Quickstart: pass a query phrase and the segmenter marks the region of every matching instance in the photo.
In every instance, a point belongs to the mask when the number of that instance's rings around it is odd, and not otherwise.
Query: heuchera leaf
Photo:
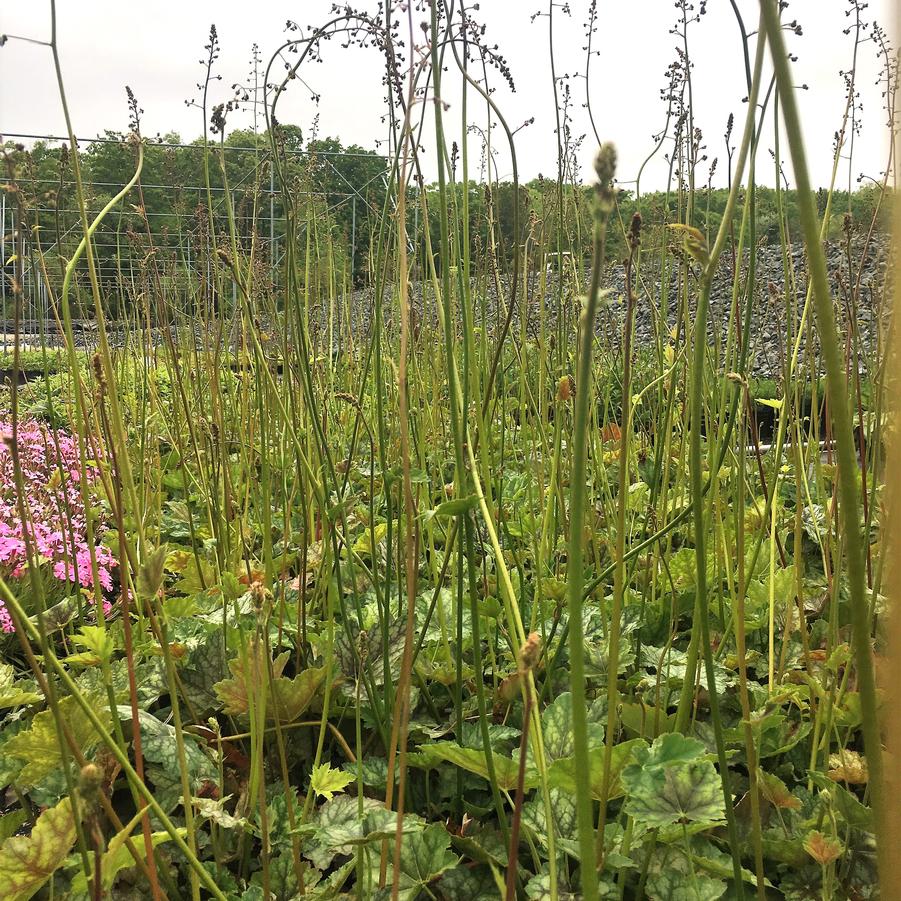
[[[599,747],[589,750],[589,767],[587,775],[577,773],[574,757],[559,758],[552,763],[548,772],[548,784],[573,795],[588,788],[594,800],[601,800],[603,791],[603,776],[605,747]],[[633,752],[638,748],[647,748],[647,743],[642,739],[633,739],[614,746],[611,753],[610,781],[608,801],[622,796],[623,790],[620,777],[623,770],[633,760]]]
[[[489,868],[484,866],[474,868],[461,864],[445,873],[438,884],[440,891],[440,896],[448,901],[494,901],[499,897],[504,885],[503,881],[497,881]]]
[[[783,781],[776,775],[760,770],[758,774],[760,790],[763,797],[777,808],[792,809],[801,809],[801,801],[793,795]]]
[[[213,685],[227,676],[227,662],[221,634],[213,632],[208,635],[191,651],[186,664],[180,669],[179,674],[182,690],[188,701],[200,716],[216,708],[220,699],[215,692]]]
[[[525,897],[531,901],[550,901],[554,896],[551,890],[551,879],[549,873],[543,872],[530,879],[525,888]],[[578,901],[578,896],[569,889],[566,885],[561,883],[559,875],[556,896],[559,901]]]
[[[251,832],[250,822],[244,817],[231,815],[225,808],[226,803],[234,796],[226,795],[221,798],[193,797],[193,804],[198,816],[208,819],[220,827],[226,829],[243,829]]]
[[[480,749],[463,747],[452,741],[432,743],[421,748],[426,759],[447,761],[487,780],[489,775],[486,753]],[[494,753],[492,757],[497,784],[504,791],[515,791],[518,782],[519,760]],[[537,771],[527,766],[525,774],[524,785],[527,790],[538,785]]]
[[[110,840],[108,846],[101,859],[101,883],[104,891],[110,892],[120,871],[135,865],[135,860],[126,843],[144,814],[143,811],[137,814],[114,836]],[[72,881],[73,892],[87,892],[88,886],[84,873],[80,871]],[[163,831],[151,833],[151,844],[155,847],[171,840],[170,833]],[[146,859],[146,845],[143,839],[132,842],[134,847],[141,858]],[[186,834],[186,830],[182,827],[178,831],[183,838]]]
[[[9,837],[0,849],[0,897],[7,901],[26,901],[34,895],[64,861],[75,841],[76,830],[69,799],[65,798],[56,805],[41,814],[29,836]]]
[[[433,824],[421,832],[405,836],[401,849],[400,870],[399,874],[389,874],[389,885],[377,891],[374,897],[379,901],[393,897],[393,881],[397,886],[397,898],[401,901],[412,901],[420,896],[423,888],[457,865],[459,858],[449,850],[450,836],[446,829],[440,824]],[[373,861],[378,867],[378,860]]]
[[[7,664],[0,664],[0,709],[4,709],[17,706],[32,704],[39,702],[43,696],[36,691],[23,689],[14,685],[14,670],[12,666]]]
[[[420,833],[415,833],[406,837],[401,848],[401,873],[415,883],[421,886],[427,885],[435,879],[456,865],[460,859],[449,850],[451,836],[441,824],[433,824]]]
[[[233,660],[228,663],[233,677],[219,682],[212,686],[223,704],[224,713],[235,715],[247,714],[250,709],[250,694],[258,702],[265,696],[267,719],[274,720],[277,712],[279,721],[286,723],[295,720],[307,707],[324,681],[326,673],[325,668],[308,668],[293,679],[289,679],[281,675],[291,652],[285,651],[272,661],[272,679],[270,680],[265,651],[261,642],[255,641],[250,644],[246,657]]]
[[[170,810],[180,801],[182,794],[178,749],[174,727],[161,721],[143,709],[139,714],[143,757],[147,766],[146,776],[153,784],[156,797],[165,810]],[[205,781],[216,781],[219,775],[216,767],[192,735],[187,732],[184,736],[185,760],[193,792]],[[131,709],[121,704],[117,709],[118,715],[123,722],[131,724]]]
[[[649,871],[646,887],[647,897],[653,901],[715,901],[723,896],[728,886],[723,880],[706,875],[695,865],[689,861],[681,849],[673,847],[660,847],[654,854]]]
[[[541,718],[545,752],[549,762],[573,756],[574,750],[574,742],[572,732],[572,694],[567,692],[558,696],[543,712]],[[603,745],[604,729],[600,723],[588,722],[588,747],[593,748]]]
[[[336,854],[351,854],[354,846],[394,836],[396,825],[396,813],[386,809],[382,803],[369,798],[363,798],[363,817],[360,816],[358,798],[347,794],[338,794],[319,809],[316,822],[299,827],[296,831],[312,837],[305,844],[303,853],[320,869],[328,869]],[[404,817],[403,829],[406,834],[423,829],[423,822],[418,816],[408,815]]]
[[[555,833],[558,837],[571,845],[567,850],[573,853],[577,853],[575,842],[577,835],[577,817],[574,797],[557,789],[550,788],[550,803]],[[535,837],[543,846],[547,845],[549,829],[544,802],[541,797],[535,796],[523,806],[522,824],[531,829]],[[558,847],[562,844],[558,840]]]
[[[296,720],[307,708],[324,682],[326,675],[326,667],[308,668],[292,679],[280,677],[271,684],[272,691],[267,708],[267,717],[274,721],[277,710],[279,721],[285,723]],[[287,658],[289,652],[284,652],[281,656]]]
[[[35,715],[30,729],[19,733],[5,744],[6,753],[27,761],[18,778],[22,786],[33,786],[62,766],[62,760],[57,731],[51,710],[45,710]],[[60,715],[66,722],[78,746],[84,752],[97,743],[99,737],[91,723],[73,697],[61,698],[57,705]],[[105,727],[112,721],[108,709],[97,705],[95,709]]]
[[[637,819],[652,828],[682,823],[717,823],[724,818],[724,802],[720,779],[712,763],[702,758],[704,747],[702,743],[674,732],[656,738],[650,749],[638,748],[634,751],[635,763],[624,768],[621,778],[627,795],[626,810]]]
[[[804,847],[808,854],[820,865],[824,866],[839,858],[843,852],[842,845],[834,839],[828,837],[818,831],[811,831],[804,842]]]
[[[327,800],[331,800],[335,793],[341,792],[347,785],[354,781],[355,777],[349,773],[333,769],[330,764],[327,762],[313,768],[311,779],[311,784],[314,791]]]
[[[0,816],[0,847],[10,837],[14,835],[25,822],[28,818],[28,812],[24,809],[20,808]]]

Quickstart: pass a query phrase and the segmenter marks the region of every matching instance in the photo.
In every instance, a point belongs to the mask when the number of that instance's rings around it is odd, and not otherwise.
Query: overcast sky
[[[200,112],[183,101],[196,96],[210,23],[216,23],[221,44],[215,100],[227,100],[233,83],[247,80],[254,41],[265,63],[286,38],[285,23],[289,16],[305,27],[326,22],[332,0],[220,2],[155,0],[139,3],[120,0],[58,0],[59,50],[75,132],[83,138],[128,127],[124,85],[131,85],[141,103],[144,135],[174,131],[190,141],[202,131]],[[659,95],[678,40],[670,31],[679,15],[672,0],[599,0],[590,85],[595,122],[602,139],[616,142],[620,155],[619,180],[630,183],[663,125],[666,110]],[[517,133],[517,153],[523,178],[556,174],[556,146],[547,14],[547,0],[481,0],[473,15],[487,26],[485,41],[498,44],[515,79],[515,93],[494,73],[495,96],[512,128],[534,116],[535,123]],[[381,63],[374,49],[344,49],[334,40],[323,47],[323,62],[307,65],[300,73],[306,86],[295,82],[280,107],[279,120],[300,125],[308,136],[317,115],[319,133],[372,149],[385,134]],[[844,110],[844,85],[839,72],[852,66],[853,35],[847,35],[849,0],[792,0],[785,19],[797,19],[805,33],[789,36],[797,82],[809,88],[798,93],[815,185],[829,183],[833,139]],[[695,122],[702,129],[709,159],[698,172],[705,182],[710,159],[720,157],[715,183],[725,183],[724,129],[729,112],[736,114],[736,144],[744,111],[745,79],[738,28],[728,0],[709,0],[706,15],[689,30]],[[0,50],[0,134],[63,134],[64,124],[49,49],[11,38]],[[886,165],[887,143],[876,47],[871,40],[860,47],[857,61],[862,123],[850,167],[854,182],[861,173],[877,178]],[[589,0],[569,0],[554,7],[554,45],[558,75],[583,73]],[[5,0],[0,7],[0,33],[49,39],[49,0]],[[573,136],[586,136],[579,156],[586,173],[596,144],[584,107],[586,81],[582,76],[571,78]],[[450,137],[461,139],[459,92],[450,84],[443,92]],[[666,175],[665,148],[644,173],[642,189],[664,186]],[[893,28],[891,0],[871,0],[863,18]],[[759,180],[773,183],[772,130],[758,156]],[[739,0],[747,29],[756,28],[756,2]],[[469,123],[484,126],[484,106],[471,101]],[[250,112],[236,112],[229,118],[229,127],[251,125]],[[481,140],[473,134],[469,145],[474,165],[478,162]],[[499,154],[500,176],[510,175],[509,155]],[[427,159],[435,150],[428,130],[423,135]],[[378,8],[379,0],[356,0],[361,8]],[[839,184],[848,184],[848,164],[842,165]],[[318,105],[310,97],[310,90],[320,95]]]

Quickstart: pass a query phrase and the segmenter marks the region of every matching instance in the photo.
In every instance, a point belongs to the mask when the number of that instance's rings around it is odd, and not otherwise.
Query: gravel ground
[[[826,251],[835,308],[845,335],[849,316],[854,319],[862,358],[876,349],[880,325],[887,312],[886,274],[888,266],[889,242],[886,236],[877,236],[867,246],[861,238],[853,240],[850,255],[843,243],[827,242]],[[773,377],[780,371],[786,331],[786,313],[794,307],[797,317],[803,307],[807,284],[804,248],[798,243],[790,249],[790,261],[794,272],[795,288],[787,290],[780,246],[761,246],[758,252],[756,280],[757,292],[751,318],[752,356],[751,373],[758,377]],[[678,272],[675,267],[669,272],[666,310],[662,310],[659,268],[651,255],[646,253],[636,285],[635,347],[652,345],[659,328],[670,329],[677,320],[681,300],[677,293]],[[602,286],[611,290],[598,318],[597,329],[602,342],[615,350],[622,343],[625,283],[624,267],[620,264],[609,266]],[[732,302],[733,260],[727,250],[714,280],[707,333],[712,342],[725,339]],[[351,297],[351,327],[356,342],[368,333],[372,315],[373,292],[360,290]],[[536,273],[529,276],[526,330],[530,334],[537,334],[541,297]],[[414,324],[436,317],[434,300],[429,289],[424,313],[422,283],[411,284]],[[503,318],[509,294],[507,283],[502,282],[504,304],[498,309],[497,292],[491,284],[485,293],[484,302],[490,329]],[[74,323],[75,342],[88,349],[96,347],[97,336],[95,323],[81,320]],[[552,331],[560,285],[554,272],[548,274],[544,303]],[[327,304],[313,305],[311,331],[326,340]],[[574,312],[577,303],[572,276],[562,286],[564,308]],[[21,332],[23,345],[38,346],[38,323],[25,322]],[[110,323],[111,342],[122,342],[122,329]],[[521,333],[520,311],[516,312],[511,333],[515,337]],[[688,308],[693,311],[697,281],[693,274]],[[11,341],[12,323],[0,323],[0,331]],[[387,306],[385,316],[389,329],[396,324]],[[46,332],[58,341],[55,328],[48,322]],[[333,353],[340,353],[342,341],[336,337]],[[802,359],[806,344],[807,334],[801,340]],[[195,329],[199,341],[203,338],[199,324]],[[747,253],[741,265],[747,273]]]

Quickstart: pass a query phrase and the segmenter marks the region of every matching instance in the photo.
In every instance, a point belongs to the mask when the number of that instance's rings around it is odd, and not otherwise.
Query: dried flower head
[[[269,593],[262,582],[258,580],[254,580],[250,586],[249,590],[254,607],[258,611],[264,611],[268,600]]]
[[[605,218],[612,210],[615,203],[615,192],[613,186],[617,159],[615,146],[609,141],[600,146],[595,159],[594,166],[598,181],[595,187],[597,213]]]
[[[537,665],[540,657],[541,647],[541,640],[538,632],[531,632],[522,647],[519,654],[520,668],[522,672],[528,672],[534,669]]]
[[[640,212],[636,211],[632,217],[630,228],[629,237],[630,246],[634,249],[639,246],[641,238],[641,234],[642,218]]]
[[[101,357],[99,353],[95,353],[92,357],[91,362],[94,375],[97,385],[98,391],[101,395],[105,392],[106,384],[102,361]]]
[[[91,763],[87,763],[81,770],[79,774],[78,783],[79,794],[87,806],[91,807],[95,805],[99,797],[99,793],[103,782],[103,771],[95,764]]]

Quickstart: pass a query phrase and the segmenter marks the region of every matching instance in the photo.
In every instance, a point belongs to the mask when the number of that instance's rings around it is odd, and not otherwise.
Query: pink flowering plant
[[[14,470],[10,423],[0,421],[0,427],[5,439],[0,445],[0,572],[5,578],[25,581],[27,565],[26,530],[38,559],[52,577],[49,585],[68,595],[75,586],[87,589],[92,587],[91,549],[88,541],[87,516],[82,494],[82,478],[86,478],[94,528],[94,549],[100,586],[107,591],[112,590],[112,571],[118,562],[108,548],[100,543],[108,527],[102,508],[96,503],[99,471],[97,463],[91,462],[82,470],[76,438],[60,430],[54,430],[34,420],[23,420],[19,424],[16,442],[24,487],[24,502],[28,523],[22,523]],[[11,633],[14,625],[5,606],[0,601],[0,630]]]

